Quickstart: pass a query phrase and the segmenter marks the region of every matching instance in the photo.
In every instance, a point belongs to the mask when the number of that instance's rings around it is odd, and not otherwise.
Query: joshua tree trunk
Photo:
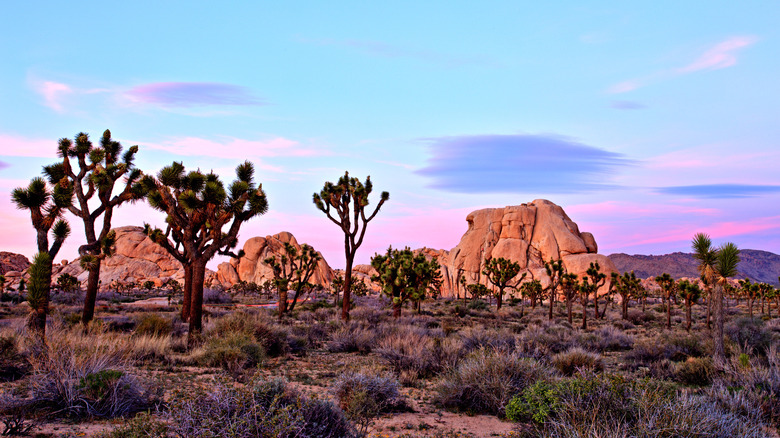
[[[707,294],[707,301],[706,322],[706,326],[709,331],[711,328],[711,320],[712,298],[712,290],[709,290]]]
[[[393,311],[393,316],[394,318],[398,318],[401,316],[402,306],[400,298],[394,297],[393,296],[393,301],[392,305]]]
[[[582,299],[582,309],[583,307],[582,316],[582,330],[587,330],[587,312],[588,298],[588,294],[583,294]]]
[[[279,292],[278,309],[279,319],[281,320],[283,315],[287,312],[288,290],[286,286],[280,285],[278,292]]]
[[[188,343],[190,343],[194,340],[193,335],[202,331],[203,297],[206,265],[206,261],[195,261],[192,266],[191,308],[189,324]]]
[[[191,264],[188,263],[184,265],[184,283],[182,304],[181,315],[182,321],[187,322],[189,319],[191,309],[192,289],[192,279],[193,269]]]
[[[88,274],[87,287],[82,318],[82,323],[86,326],[94,317],[94,311],[98,289],[101,263],[98,261],[95,265],[91,267]]]
[[[341,321],[349,321],[349,314],[351,297],[352,271],[353,267],[354,255],[349,252],[349,239],[347,235],[345,238],[345,244],[347,251],[346,266],[344,280],[343,297],[341,317]]]
[[[573,324],[573,304],[571,299],[568,299],[566,303],[568,318],[568,320],[569,324]]]
[[[548,320],[552,320],[553,318],[553,310],[555,299],[555,292],[556,291],[552,290],[550,291],[550,295],[549,302],[550,300]]]
[[[496,298],[497,300],[497,310],[500,310],[502,306],[502,302],[504,291],[504,289],[503,288],[499,288],[499,293],[498,293]]]
[[[724,310],[723,295],[724,289],[722,284],[718,283],[714,289],[713,304],[715,316],[714,350],[714,354],[715,360],[722,363],[725,359],[724,338]]]
[[[666,327],[667,325],[667,329],[671,329],[671,299],[668,294],[665,301],[666,303],[667,322]]]
[[[625,320],[629,319],[628,318],[628,297],[621,297],[622,299],[621,303],[622,311],[622,318]]]
[[[599,314],[598,295],[598,290],[596,290],[594,294],[594,319],[598,320],[600,316]]]

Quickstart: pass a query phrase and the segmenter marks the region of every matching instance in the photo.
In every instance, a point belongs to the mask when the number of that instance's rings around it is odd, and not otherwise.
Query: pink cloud
[[[57,139],[34,139],[11,134],[6,134],[0,133],[0,155],[7,156],[41,157],[46,158],[51,158],[56,157]]]
[[[627,80],[629,81],[624,81],[616,84],[608,88],[607,92],[611,94],[618,94],[632,91],[638,89],[643,85],[639,81],[635,80]]]
[[[678,69],[679,73],[690,73],[702,70],[707,70],[720,69],[736,65],[737,61],[736,52],[755,43],[759,40],[753,36],[736,36],[721,42],[704,52],[701,56],[685,67]]]

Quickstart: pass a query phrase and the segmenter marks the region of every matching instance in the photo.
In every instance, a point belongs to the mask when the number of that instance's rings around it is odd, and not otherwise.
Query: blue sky
[[[24,213],[11,207],[8,194],[53,159],[57,139],[85,131],[97,138],[107,128],[126,146],[139,144],[138,167],[153,172],[176,159],[190,168],[213,169],[229,181],[233,167],[246,157],[255,163],[272,211],[244,226],[241,239],[287,231],[321,249],[332,266],[343,266],[339,231],[311,204],[311,194],[347,170],[354,176],[371,175],[377,190],[390,190],[391,198],[373,224],[358,257],[361,262],[390,245],[452,249],[466,228],[465,215],[476,208],[519,204],[543,197],[561,205],[582,229],[594,232],[602,252],[657,253],[688,250],[691,235],[700,231],[711,233],[716,242],[733,241],[741,247],[780,252],[780,178],[777,173],[780,105],[778,23],[780,6],[777,2],[633,2],[616,6],[610,2],[385,2],[326,2],[136,2],[120,5],[98,2],[13,4],[5,7],[6,22],[0,32],[0,194],[3,249],[32,255],[35,237]],[[140,204],[118,211],[115,224],[161,223],[161,216]],[[74,221],[74,233],[61,255],[72,259],[83,235]]]

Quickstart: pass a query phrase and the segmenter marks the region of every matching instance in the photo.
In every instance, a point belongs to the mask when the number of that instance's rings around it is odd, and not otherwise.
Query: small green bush
[[[756,354],[765,354],[770,346],[773,342],[774,336],[770,329],[766,327],[766,323],[759,318],[741,317],[727,324],[724,331],[730,339],[741,347],[753,350]]]
[[[87,375],[80,379],[77,389],[82,391],[83,396],[95,400],[100,400],[110,395],[119,380],[125,373],[119,370],[105,369]]]
[[[472,300],[467,304],[468,309],[473,310],[485,310],[489,309],[489,306],[485,301],[478,299],[474,300]]]
[[[204,346],[205,351],[202,359],[203,365],[223,368],[234,376],[239,374],[245,369],[261,364],[265,358],[265,350],[260,344],[247,334],[239,332],[227,333],[224,337],[216,337],[208,339]]]

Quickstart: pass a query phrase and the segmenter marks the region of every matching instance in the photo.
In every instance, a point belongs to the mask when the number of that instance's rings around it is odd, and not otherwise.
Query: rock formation
[[[232,259],[226,263],[221,263],[216,274],[216,280],[226,288],[240,280],[259,284],[266,280],[273,280],[273,269],[263,262],[266,258],[273,256],[279,257],[285,254],[284,243],[289,243],[298,249],[302,247],[290,232],[282,232],[272,236],[260,237],[253,237],[246,241],[243,248],[245,255],[239,259]],[[309,282],[328,288],[334,277],[334,270],[321,258]]]
[[[116,233],[115,255],[103,261],[100,274],[101,288],[107,288],[111,283],[116,282],[126,283],[135,282],[139,284],[149,280],[160,286],[170,279],[183,283],[184,272],[181,264],[163,249],[148,238],[141,227],[127,226],[114,229]],[[63,267],[55,266],[53,277],[55,281],[58,276],[66,273],[75,276],[81,281],[86,281],[88,274],[80,265],[79,260],[77,259]],[[214,275],[213,270],[210,276],[207,271],[207,280]]]
[[[544,261],[561,259],[568,272],[583,276],[591,262],[598,262],[602,271],[608,275],[617,269],[607,256],[597,254],[598,247],[592,234],[580,232],[577,225],[569,218],[561,207],[547,200],[536,200],[531,203],[501,208],[491,208],[474,211],[466,217],[469,227],[458,245],[448,252],[440,252],[439,257],[444,279],[443,296],[457,295],[457,279],[462,272],[468,283],[478,282],[488,285],[487,279],[482,274],[486,260],[496,257],[502,257],[519,263],[523,271],[528,274],[528,279],[539,279],[544,285],[548,280],[544,267]]]

